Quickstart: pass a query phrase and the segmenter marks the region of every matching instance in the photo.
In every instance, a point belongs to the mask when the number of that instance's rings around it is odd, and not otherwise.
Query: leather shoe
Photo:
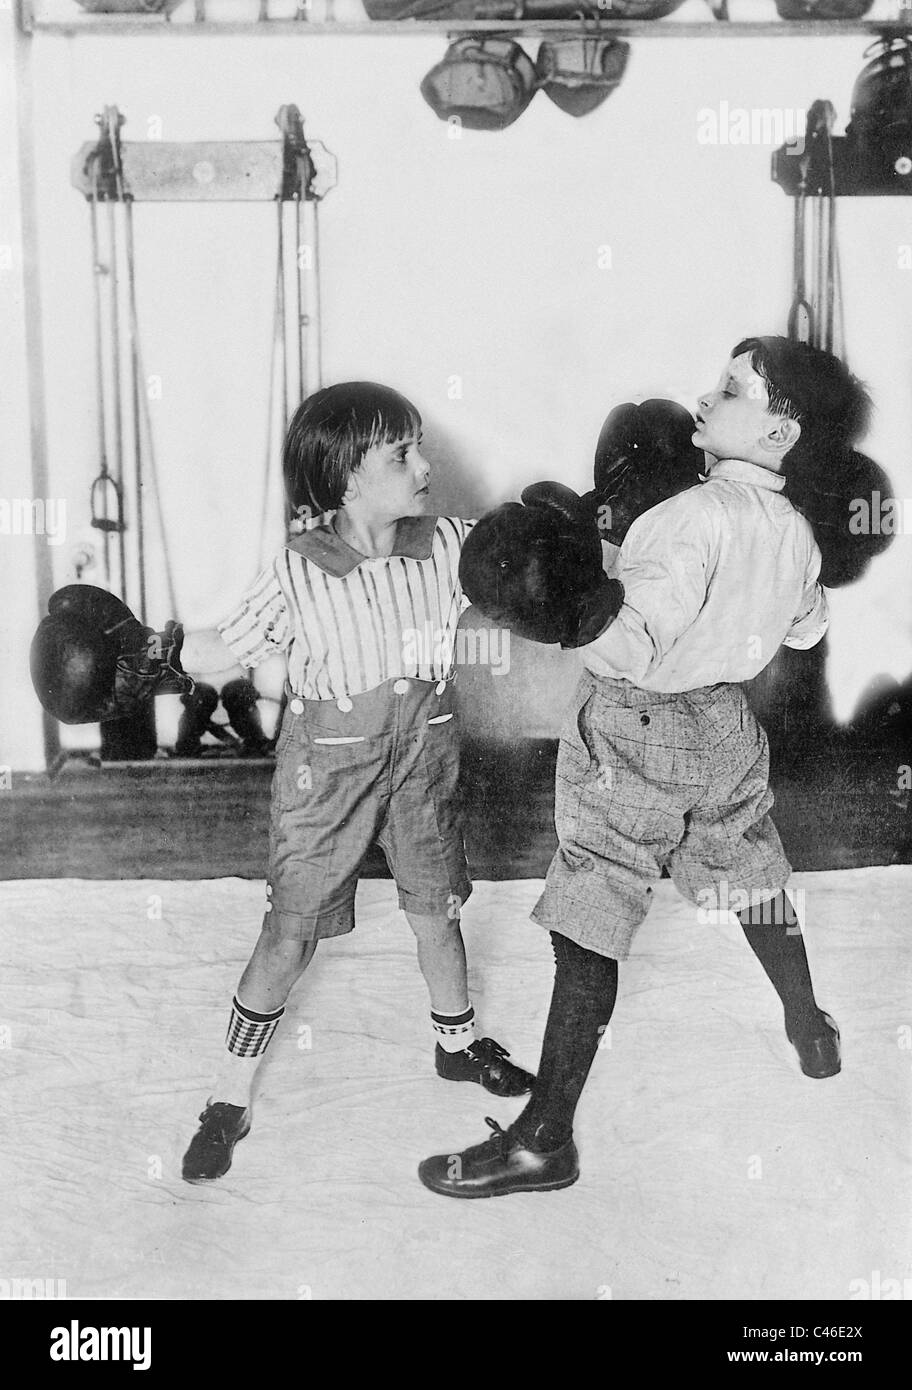
[[[822,1012],[816,1030],[794,1035],[786,1028],[787,1037],[797,1052],[802,1072],[813,1079],[822,1079],[838,1074],[841,1069],[841,1058],[840,1035],[837,1025],[830,1015]]]
[[[527,1147],[527,1141],[515,1134],[512,1128],[504,1130],[488,1116],[486,1122],[494,1132],[489,1139],[458,1154],[439,1155],[426,1159],[419,1165],[418,1174],[423,1185],[438,1194],[461,1198],[483,1198],[525,1191],[551,1191],[569,1186],[579,1178],[578,1152],[572,1138],[553,1152],[538,1152]]]
[[[216,1180],[230,1169],[234,1146],[250,1131],[250,1115],[248,1109],[223,1102],[209,1102],[199,1118],[202,1122],[183,1158],[182,1177],[186,1181],[193,1184]]]
[[[437,1043],[435,1051],[435,1065],[438,1076],[448,1080],[478,1082],[491,1093],[502,1097],[524,1095],[531,1090],[535,1079],[533,1075],[507,1060],[510,1054],[492,1038],[481,1038],[457,1053],[448,1053]]]

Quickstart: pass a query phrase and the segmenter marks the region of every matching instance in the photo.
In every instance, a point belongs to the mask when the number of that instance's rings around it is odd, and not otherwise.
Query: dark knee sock
[[[605,1028],[610,1021],[616,998],[618,974],[617,961],[587,950],[558,933],[551,933],[555,959],[555,980],[537,1077],[527,1106],[513,1127],[530,1146],[544,1152],[558,1148],[571,1137],[574,1113]]]
[[[808,1030],[819,1022],[821,1013],[815,999],[804,942],[797,917],[790,901],[783,890],[776,898],[737,913],[747,941],[766,972],[784,1007],[787,1028],[793,1034]]]

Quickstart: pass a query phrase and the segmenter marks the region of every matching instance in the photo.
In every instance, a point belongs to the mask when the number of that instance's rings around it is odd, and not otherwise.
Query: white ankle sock
[[[213,1089],[211,1099],[246,1108],[250,1106],[251,1092],[254,1076],[261,1059],[258,1055],[243,1056],[227,1053],[224,1057]]]

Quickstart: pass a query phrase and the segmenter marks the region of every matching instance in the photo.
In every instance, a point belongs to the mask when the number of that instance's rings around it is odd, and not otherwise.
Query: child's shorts
[[[773,898],[785,886],[791,870],[769,812],[774,800],[768,784],[768,742],[739,685],[723,684],[672,694],[645,691],[623,680],[598,677],[587,672],[581,678],[561,734],[557,764],[555,819],[560,845],[549,868],[544,891],[532,913],[533,920],[602,955],[623,960],[651,904],[652,884],[666,867],[679,892],[702,908],[738,909]]]
[[[345,934],[354,928],[354,901],[359,872],[370,846],[376,842],[382,847],[397,885],[400,908],[421,915],[448,913],[454,921],[471,891],[464,849],[458,797],[459,749],[453,710],[452,682],[433,683],[403,678],[339,701],[311,701],[292,696],[284,712],[272,789],[270,821],[270,857],[264,930],[278,938],[307,940]]]

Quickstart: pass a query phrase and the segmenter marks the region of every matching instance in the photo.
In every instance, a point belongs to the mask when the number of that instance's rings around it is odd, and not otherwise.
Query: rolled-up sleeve
[[[822,559],[820,549],[812,539],[804,577],[804,587],[801,599],[788,631],[783,640],[784,645],[800,650],[812,648],[823,638],[829,625],[829,609],[825,591],[819,582]]]
[[[259,574],[236,608],[217,627],[223,640],[241,665],[248,667],[257,666],[270,656],[287,650],[292,638],[292,624],[287,602],[273,563]]]
[[[829,609],[825,591],[819,583],[815,581],[806,588],[799,611],[784,639],[784,645],[797,649],[808,649],[819,643],[825,634],[829,625]]]
[[[622,582],[625,593],[624,603],[612,625],[596,641],[581,649],[584,662],[593,669],[638,683],[666,656],[680,636],[689,629],[705,604],[712,549],[712,535],[699,509],[679,505],[675,513],[669,513],[663,504],[640,517],[628,531],[612,573]]]

